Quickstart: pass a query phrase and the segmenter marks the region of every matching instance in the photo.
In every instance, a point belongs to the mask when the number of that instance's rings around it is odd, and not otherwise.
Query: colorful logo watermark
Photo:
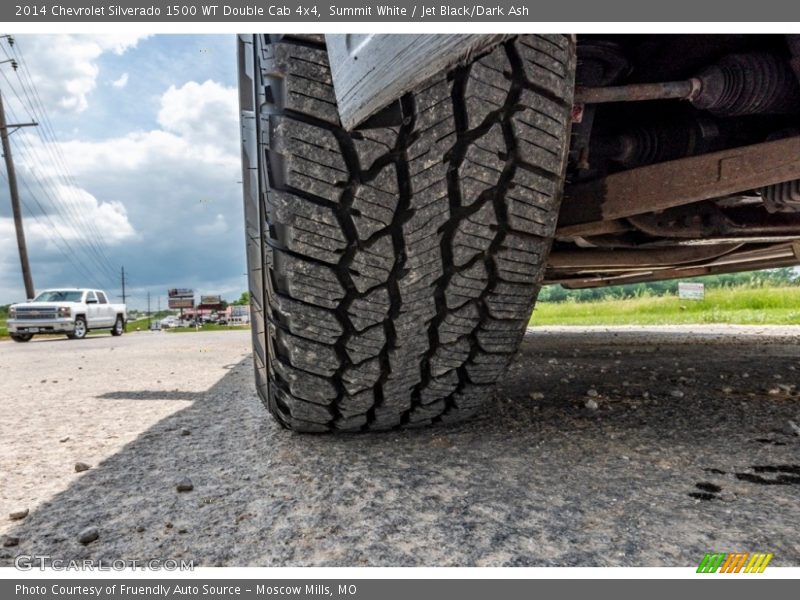
[[[769,563],[773,557],[773,553],[756,552],[752,553],[745,552],[743,553],[706,553],[699,565],[696,573],[763,573]]]

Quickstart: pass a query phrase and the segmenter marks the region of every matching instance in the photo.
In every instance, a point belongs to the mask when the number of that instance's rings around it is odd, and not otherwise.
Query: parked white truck
[[[31,301],[12,305],[9,310],[9,317],[7,324],[9,335],[15,342],[29,342],[35,334],[65,333],[69,339],[83,339],[90,330],[107,329],[115,336],[123,335],[127,319],[126,305],[109,303],[107,294],[103,290],[89,289],[60,289],[44,290]]]

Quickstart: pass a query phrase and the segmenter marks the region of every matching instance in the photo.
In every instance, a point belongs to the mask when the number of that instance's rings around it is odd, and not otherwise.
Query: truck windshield
[[[83,294],[81,291],[65,291],[54,290],[43,292],[34,299],[34,302],[80,302]]]

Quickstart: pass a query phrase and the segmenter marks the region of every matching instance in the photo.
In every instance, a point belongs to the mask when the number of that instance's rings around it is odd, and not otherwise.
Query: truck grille
[[[57,314],[56,308],[18,308],[16,311],[16,318],[20,320],[56,319]]]

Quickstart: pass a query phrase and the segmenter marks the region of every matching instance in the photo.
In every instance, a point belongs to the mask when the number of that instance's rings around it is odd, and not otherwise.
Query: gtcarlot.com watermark
[[[151,559],[141,560],[135,559],[101,560],[83,559],[78,560],[72,559],[63,559],[53,558],[48,555],[18,555],[14,561],[14,566],[20,571],[43,570],[68,571],[114,571],[137,570],[170,571],[194,571],[194,564],[193,560],[173,559]]]

